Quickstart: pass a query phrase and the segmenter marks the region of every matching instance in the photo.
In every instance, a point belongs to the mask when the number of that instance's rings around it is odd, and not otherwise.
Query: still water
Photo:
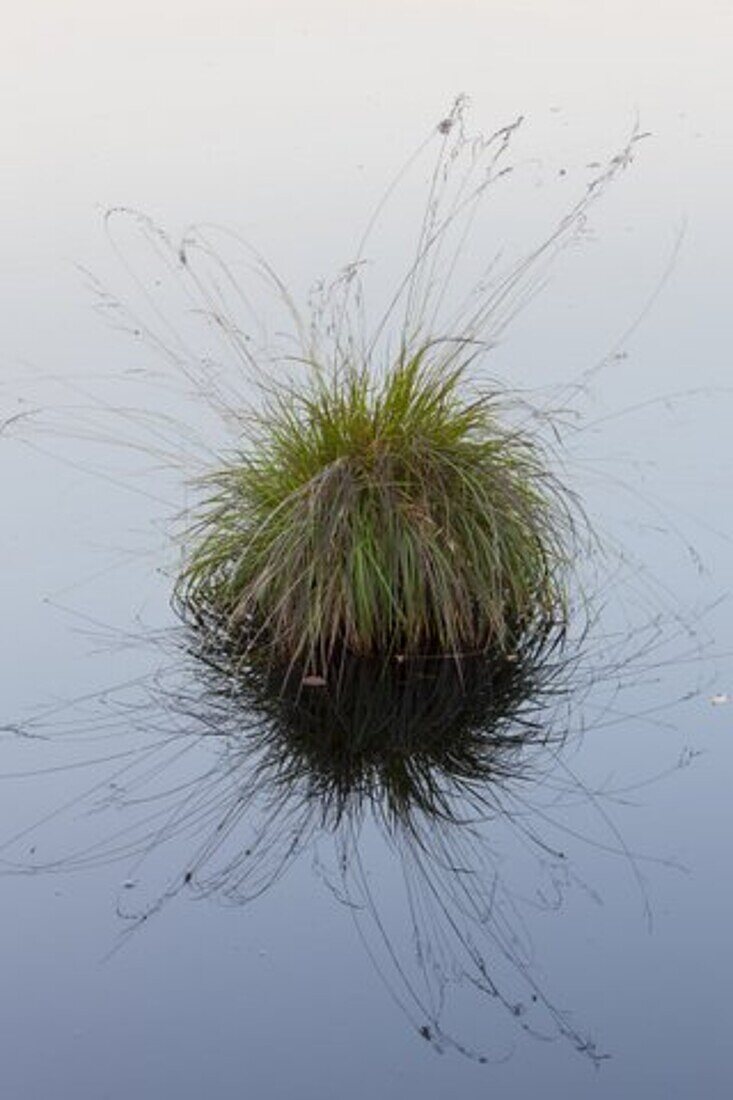
[[[601,5],[484,5],[466,3],[230,4],[145,8],[39,3],[9,16],[4,73],[4,345],[0,394],[3,587],[0,842],[2,910],[1,1095],[10,1099],[426,1097],[728,1097],[733,964],[729,945],[733,684],[730,608],[730,319],[727,286],[731,134],[725,46],[733,27],[728,5]],[[116,204],[142,211],[179,243],[191,222],[214,222],[255,242],[301,299],[356,255],[361,230],[397,171],[464,89],[472,95],[471,124],[490,132],[525,115],[513,145],[511,186],[496,191],[464,248],[468,278],[496,253],[522,255],[546,235],[635,128],[653,132],[492,349],[486,371],[563,414],[565,476],[580,493],[607,552],[583,569],[594,614],[582,642],[578,623],[567,652],[473,685],[421,668],[418,690],[361,672],[340,704],[321,694],[296,705],[253,682],[233,697],[192,655],[169,605],[173,518],[191,499],[187,481],[222,443],[222,425],[180,369],[192,352],[224,387],[231,365],[137,218],[122,218],[111,235],[101,216]],[[370,249],[376,305],[413,254],[415,213],[425,202],[429,156],[401,179]],[[155,321],[169,358],[129,331],[110,296]],[[282,319],[266,297],[257,310],[277,335]]]

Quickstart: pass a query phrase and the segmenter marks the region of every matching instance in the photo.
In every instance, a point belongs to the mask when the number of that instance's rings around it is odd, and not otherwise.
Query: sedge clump
[[[378,378],[367,366],[310,371],[303,383],[276,388],[248,424],[243,442],[206,478],[204,498],[189,537],[189,558],[179,581],[178,598],[187,615],[224,633],[242,653],[269,651],[277,658],[323,675],[341,653],[364,656],[461,655],[491,652],[510,653],[528,635],[562,629],[567,613],[567,582],[575,524],[573,500],[550,472],[540,444],[524,429],[506,426],[500,392],[471,393],[466,365],[436,342],[402,353]]]
[[[584,234],[590,209],[631,162],[641,134],[636,128],[624,148],[606,163],[542,241],[514,259],[490,258],[466,294],[456,293],[456,273],[478,236],[476,219],[491,188],[512,177],[507,157],[521,118],[485,137],[469,135],[465,123],[466,100],[459,96],[448,115],[398,174],[367,226],[354,258],[332,285],[316,284],[303,317],[282,280],[259,253],[244,246],[248,267],[285,311],[288,343],[282,354],[248,334],[266,329],[239,289],[240,266],[224,263],[206,233],[189,232],[175,260],[198,295],[209,285],[195,271],[199,259],[218,273],[203,312],[253,378],[263,379],[262,401],[240,414],[210,371],[188,373],[235,431],[233,443],[204,481],[198,510],[186,534],[186,559],[175,590],[180,611],[198,627],[207,651],[257,659],[263,654],[302,673],[302,684],[322,683],[341,657],[487,656],[512,659],[528,646],[562,639],[569,614],[570,578],[591,533],[575,497],[556,474],[540,429],[547,412],[530,408],[519,419],[504,388],[477,379],[476,363],[495,346],[506,324],[537,289],[554,259]],[[438,148],[413,258],[395,286],[387,284],[386,307],[374,325],[365,292],[366,245],[398,183],[437,136]],[[252,326],[228,320],[224,287],[233,290]],[[280,380],[295,360],[306,366],[298,381]]]

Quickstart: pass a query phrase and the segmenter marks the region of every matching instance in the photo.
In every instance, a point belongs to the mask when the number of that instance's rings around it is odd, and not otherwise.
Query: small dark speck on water
[[[432,1033],[430,1028],[426,1025],[422,1025],[419,1029],[419,1033],[422,1037],[428,1041],[432,1040]]]

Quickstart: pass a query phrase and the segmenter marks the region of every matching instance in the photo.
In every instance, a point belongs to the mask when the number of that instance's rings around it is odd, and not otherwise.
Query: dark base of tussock
[[[394,682],[442,678],[466,687],[486,670],[518,669],[544,664],[559,654],[564,645],[567,625],[564,617],[559,621],[548,617],[529,624],[516,622],[501,644],[488,642],[480,648],[467,648],[451,653],[442,652],[438,642],[425,644],[420,652],[411,651],[406,639],[395,638],[388,652],[380,653],[356,653],[344,644],[331,641],[329,650],[299,659],[288,659],[278,651],[264,628],[251,622],[234,627],[226,616],[195,609],[178,601],[174,608],[189,630],[189,647],[199,660],[231,678],[246,682],[253,676],[262,678],[271,690],[277,689],[284,695],[301,693],[304,688],[327,688],[331,694],[349,693],[357,679],[396,678]]]
[[[299,699],[306,695],[328,697],[335,701],[357,695],[367,683],[379,694],[384,689],[401,692],[414,684],[419,691],[429,685],[449,686],[463,695],[470,695],[478,685],[523,681],[525,685],[541,672],[544,679],[548,669],[565,663],[566,624],[549,620],[525,630],[518,629],[503,644],[452,653],[443,653],[436,649],[418,653],[404,653],[397,650],[376,654],[355,653],[345,646],[335,646],[324,659],[286,660],[271,644],[262,631],[254,629],[232,631],[227,619],[213,615],[190,615],[190,608],[177,607],[186,627],[186,647],[199,664],[215,673],[230,691],[249,690],[255,683],[264,694]]]

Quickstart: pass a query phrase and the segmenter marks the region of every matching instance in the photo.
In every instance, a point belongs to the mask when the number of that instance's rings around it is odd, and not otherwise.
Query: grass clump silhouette
[[[267,642],[279,656],[324,672],[339,652],[367,656],[509,651],[527,630],[548,630],[563,620],[566,606],[565,579],[573,518],[567,494],[547,470],[538,445],[524,432],[502,428],[499,395],[483,393],[471,399],[463,390],[465,367],[446,365],[439,345],[426,345],[413,352],[404,349],[393,366],[376,379],[367,366],[313,372],[301,387],[277,391],[259,415],[248,444],[208,478],[211,489],[198,523],[198,539],[180,583],[183,602],[203,618],[224,616],[232,629]]]

